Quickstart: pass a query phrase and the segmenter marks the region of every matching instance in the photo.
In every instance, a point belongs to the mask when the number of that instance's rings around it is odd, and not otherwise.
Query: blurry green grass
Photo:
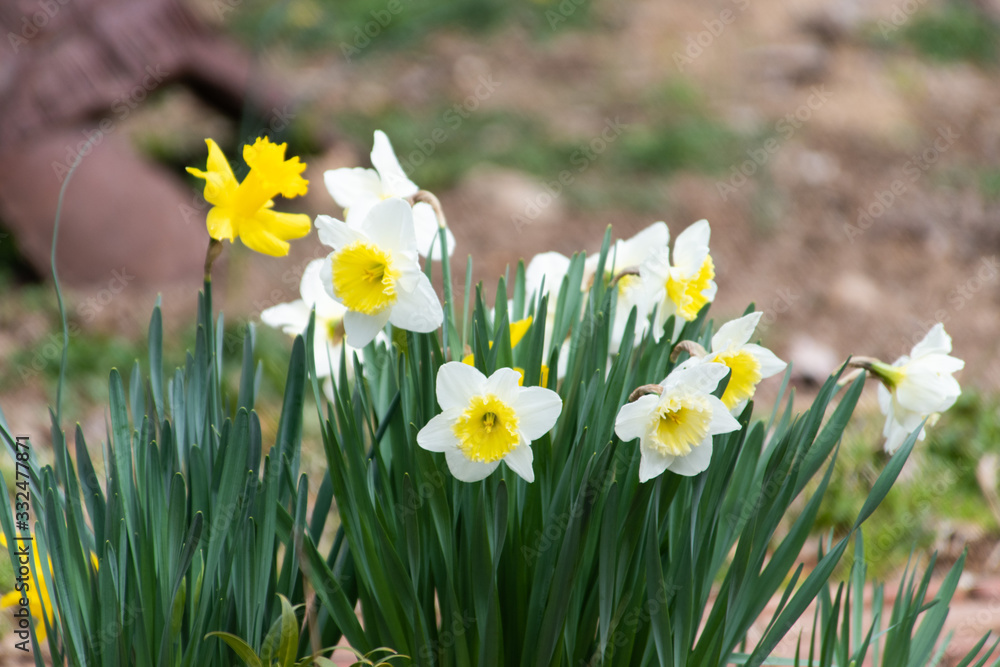
[[[998,60],[1000,40],[1000,27],[994,19],[975,7],[972,3],[952,1],[935,8],[922,10],[911,16],[890,16],[883,19],[875,26],[871,26],[870,33],[873,40],[888,46],[908,46],[924,57],[934,61],[945,63],[966,61],[980,66],[994,66]]]
[[[1000,530],[976,479],[976,468],[981,457],[988,452],[1000,453],[1000,402],[998,398],[967,390],[927,433],[926,439],[917,443],[903,473],[878,510],[863,527],[870,570],[877,576],[887,576],[899,570],[913,549],[919,551],[930,550],[942,535],[940,530],[949,525],[967,525],[995,536]],[[817,521],[818,528],[843,535],[852,525],[863,501],[888,457],[881,451],[884,417],[878,412],[856,414],[854,423],[841,448],[834,473]]]
[[[589,0],[572,2],[573,11],[559,12],[560,0],[455,0],[445,3],[434,3],[427,0],[288,0],[278,3],[261,0],[246,0],[235,10],[222,16],[232,34],[249,46],[260,47],[276,44],[297,52],[332,52],[352,58],[365,56],[374,51],[414,46],[439,29],[456,29],[476,33],[488,31],[512,22],[525,26],[534,34],[540,37],[566,26],[586,26],[590,23]],[[555,12],[557,16],[554,21],[550,12]],[[373,43],[377,48],[369,50]]]

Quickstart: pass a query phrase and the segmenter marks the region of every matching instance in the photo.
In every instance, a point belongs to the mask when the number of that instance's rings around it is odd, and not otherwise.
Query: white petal
[[[313,345],[314,361],[317,377],[337,376],[339,373],[341,352],[342,346],[338,345],[334,345],[329,342],[326,336],[317,330],[313,340]]]
[[[490,475],[500,465],[500,460],[490,463],[482,463],[473,461],[469,459],[458,449],[450,449],[445,452],[446,461],[453,476],[460,481],[465,482],[474,482],[479,481]]]
[[[484,394],[487,380],[486,376],[473,366],[455,361],[444,363],[439,369],[436,382],[436,393],[439,404],[444,411],[455,409],[466,410],[472,397]]]
[[[647,394],[630,403],[627,403],[621,407],[615,421],[615,432],[621,440],[626,442],[638,438],[644,437],[649,427],[652,415],[659,401],[659,397],[653,394]]]
[[[668,465],[668,469],[677,474],[685,476],[694,476],[706,470],[710,464],[713,451],[713,442],[711,437],[709,436],[700,444],[692,449],[688,455],[676,458]]]
[[[440,327],[443,322],[444,316],[442,306],[426,275],[420,274],[415,289],[409,292],[400,291],[396,303],[392,306],[389,321],[396,327],[419,333],[429,333]]]
[[[500,400],[513,407],[517,401],[519,394],[523,389],[517,385],[521,379],[521,374],[511,368],[499,368],[488,378],[484,388],[485,393],[494,395]]]
[[[639,482],[645,482],[662,474],[675,459],[673,456],[660,453],[652,448],[640,445],[640,451],[641,457],[639,471]]]
[[[748,343],[762,315],[762,311],[757,311],[727,322],[720,327],[711,340],[711,351],[720,352],[730,348],[738,348]]]
[[[374,134],[374,142],[370,160],[380,176],[384,193],[395,197],[408,197],[416,193],[419,189],[405,174],[394,152],[388,137],[380,130],[376,130]]]
[[[954,378],[918,370],[907,372],[904,378],[896,388],[896,399],[900,405],[908,410],[925,415],[945,410],[952,405],[961,393],[960,386]]]
[[[539,438],[553,428],[561,412],[562,402],[558,394],[551,390],[539,387],[526,387],[520,389],[512,405],[518,418],[518,427],[523,437],[530,442]]]
[[[741,429],[739,421],[731,414],[726,406],[716,397],[711,395],[707,397],[713,408],[712,417],[709,423],[709,434],[713,435],[732,432]]]
[[[921,341],[914,346],[911,352],[910,357],[915,359],[930,354],[949,354],[952,350],[952,339],[945,331],[942,323],[937,323],[929,330]]]
[[[338,303],[340,302],[333,284],[332,274],[333,259],[336,251],[325,258],[320,268],[320,281],[327,295]]]
[[[703,219],[691,225],[678,235],[674,245],[672,265],[680,270],[683,276],[688,279],[696,274],[700,269],[709,253],[710,229],[708,221]]]
[[[372,341],[389,320],[390,310],[386,309],[381,313],[371,316],[355,311],[348,311],[344,317],[344,327],[346,335],[346,340],[349,345],[356,348],[362,348]]]
[[[653,254],[666,249],[669,242],[669,231],[667,225],[663,222],[655,222],[629,239],[617,243],[614,257],[615,271],[620,272],[624,270],[637,268],[648,258]]]
[[[665,393],[675,388],[689,388],[701,393],[710,393],[715,390],[722,379],[729,372],[729,368],[723,364],[715,362],[710,362],[693,365],[689,367],[675,369],[665,380],[663,384]]]
[[[315,221],[320,241],[325,245],[338,249],[350,244],[358,240],[365,240],[365,236],[358,231],[350,227],[347,223],[325,215],[318,215]]]
[[[324,173],[324,182],[334,200],[344,209],[349,209],[361,205],[370,205],[382,199],[382,185],[378,174],[374,169],[356,168],[341,168],[333,170],[329,170]]]
[[[437,218],[432,207],[427,202],[418,202],[413,207],[413,219],[417,250],[421,256],[426,257],[430,250],[430,257],[434,260],[440,260],[440,239],[438,238],[439,226]],[[455,247],[455,239],[450,230],[445,228],[448,257],[452,255]]]
[[[770,377],[785,370],[788,364],[776,356],[771,350],[755,344],[746,344],[743,349],[749,352],[757,359],[760,364],[761,379]]]
[[[934,353],[917,358],[914,358],[907,366],[911,369],[919,369],[940,374],[950,374],[962,369],[965,365],[964,361],[955,357],[939,353]]]
[[[546,252],[534,256],[526,268],[525,275],[526,292],[529,296],[539,291],[544,277],[546,293],[556,294],[560,288],[562,281],[568,270],[570,262],[569,258],[557,252]]]
[[[417,444],[423,449],[434,452],[444,452],[456,449],[459,443],[454,431],[455,416],[461,414],[456,410],[451,410],[434,416],[417,434]]]
[[[893,404],[891,395],[888,389],[879,381],[877,393],[879,405],[883,414],[888,416],[891,421],[892,417]]]
[[[504,461],[512,471],[530,483],[534,481],[534,476],[532,464],[533,460],[533,452],[530,446],[526,443],[522,443],[504,457]]]
[[[362,226],[363,232],[376,244],[382,248],[394,252],[404,252],[417,250],[413,227],[412,209],[406,201],[398,198],[391,198],[380,202],[371,208]]]
[[[323,278],[323,266],[330,261],[325,258],[320,258],[310,262],[304,271],[300,283],[300,292],[303,302],[316,308],[317,319],[340,321],[346,311],[345,307],[331,298],[324,287]]]
[[[266,309],[260,313],[260,318],[263,323],[273,328],[279,329],[290,335],[296,335],[303,332],[308,324],[311,310],[301,299],[292,302],[280,304]]]

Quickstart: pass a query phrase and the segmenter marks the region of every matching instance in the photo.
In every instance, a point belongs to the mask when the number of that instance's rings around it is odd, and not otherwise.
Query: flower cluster
[[[782,372],[787,365],[768,349],[750,342],[762,313],[754,312],[719,326],[708,351],[692,341],[676,342],[684,323],[693,321],[716,296],[715,269],[709,246],[711,229],[707,220],[699,220],[678,234],[671,248],[669,227],[663,222],[654,223],[631,238],[614,242],[607,255],[602,276],[598,274],[600,256],[591,256],[584,264],[582,290],[599,280],[616,291],[616,305],[609,337],[610,355],[620,350],[631,311],[637,312],[634,336],[659,342],[664,336],[689,356],[657,384],[640,387],[618,413],[614,430],[622,441],[639,440],[642,482],[668,471],[689,476],[705,471],[712,458],[712,437],[739,429],[736,419],[763,380]],[[292,335],[303,331],[313,310],[317,321],[314,350],[317,376],[337,375],[343,343],[357,355],[389,326],[419,333],[435,332],[444,323],[444,310],[418,258],[442,259],[442,241],[448,257],[456,245],[436,198],[416,186],[403,171],[386,134],[376,130],[370,159],[374,168],[344,168],[327,171],[323,178],[334,201],[344,209],[344,221],[322,214],[315,219],[320,241],[333,251],[309,264],[303,275],[298,300],[263,311],[261,320]],[[542,387],[524,387],[522,369],[500,368],[488,378],[475,368],[472,353],[461,360],[443,364],[437,375],[437,397],[442,411],[418,432],[417,445],[443,454],[455,478],[465,481],[481,480],[504,462],[524,480],[533,481],[531,443],[556,426],[562,401],[548,386],[548,368],[542,365]],[[273,197],[304,195],[307,185],[298,158],[284,159],[284,147],[260,138],[243,152],[251,173],[238,185],[218,146],[209,139],[208,170],[188,169],[206,182],[206,199],[215,205],[208,215],[209,232],[214,239],[241,237],[249,247],[270,254],[287,254],[287,239],[303,236],[309,229],[305,217],[272,212]],[[961,390],[952,376],[964,363],[950,355],[951,341],[939,323],[911,353],[892,364],[860,357],[854,363],[880,377],[879,400],[886,417],[886,451],[893,453],[908,435],[954,403]],[[554,251],[536,255],[525,271],[525,291],[532,300],[549,295],[543,358],[562,342],[552,340],[558,292],[565,284],[572,260]],[[531,326],[531,317],[510,324],[510,344],[515,347]],[[558,379],[565,376],[565,355],[559,358]]]

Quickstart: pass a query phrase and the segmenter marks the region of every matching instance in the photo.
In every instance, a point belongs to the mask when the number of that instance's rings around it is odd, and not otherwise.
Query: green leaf
[[[250,667],[264,667],[260,658],[256,655],[251,647],[242,639],[237,636],[230,633],[218,631],[214,631],[206,634],[204,639],[211,637],[216,637],[224,641],[239,657],[245,663]]]

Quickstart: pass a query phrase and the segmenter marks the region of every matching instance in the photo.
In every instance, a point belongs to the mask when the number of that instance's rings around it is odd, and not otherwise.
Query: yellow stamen
[[[372,243],[359,240],[346,246],[333,256],[332,278],[335,290],[347,308],[368,315],[377,315],[392,305],[397,299],[395,284],[400,274],[394,267],[391,254]]]
[[[714,360],[727,366],[731,369],[730,379],[721,399],[727,408],[731,409],[743,401],[753,396],[756,387],[762,378],[760,362],[749,352],[742,350],[724,352],[716,356]]]
[[[655,414],[655,422],[650,440],[653,447],[662,454],[674,456],[684,456],[690,453],[693,447],[701,443],[708,434],[712,411],[709,403],[705,397],[696,395],[679,395],[673,394],[661,401]]]
[[[676,280],[672,276],[668,278],[666,288],[668,297],[675,305],[678,315],[686,321],[692,321],[704,305],[708,302],[708,298],[701,293],[709,287],[709,283],[715,278],[714,266],[711,256],[708,255],[696,275],[687,280]]]
[[[513,408],[493,394],[472,397],[468,407],[454,424],[454,432],[459,441],[459,449],[472,461],[490,463],[500,460],[514,449],[519,443],[518,420]]]

